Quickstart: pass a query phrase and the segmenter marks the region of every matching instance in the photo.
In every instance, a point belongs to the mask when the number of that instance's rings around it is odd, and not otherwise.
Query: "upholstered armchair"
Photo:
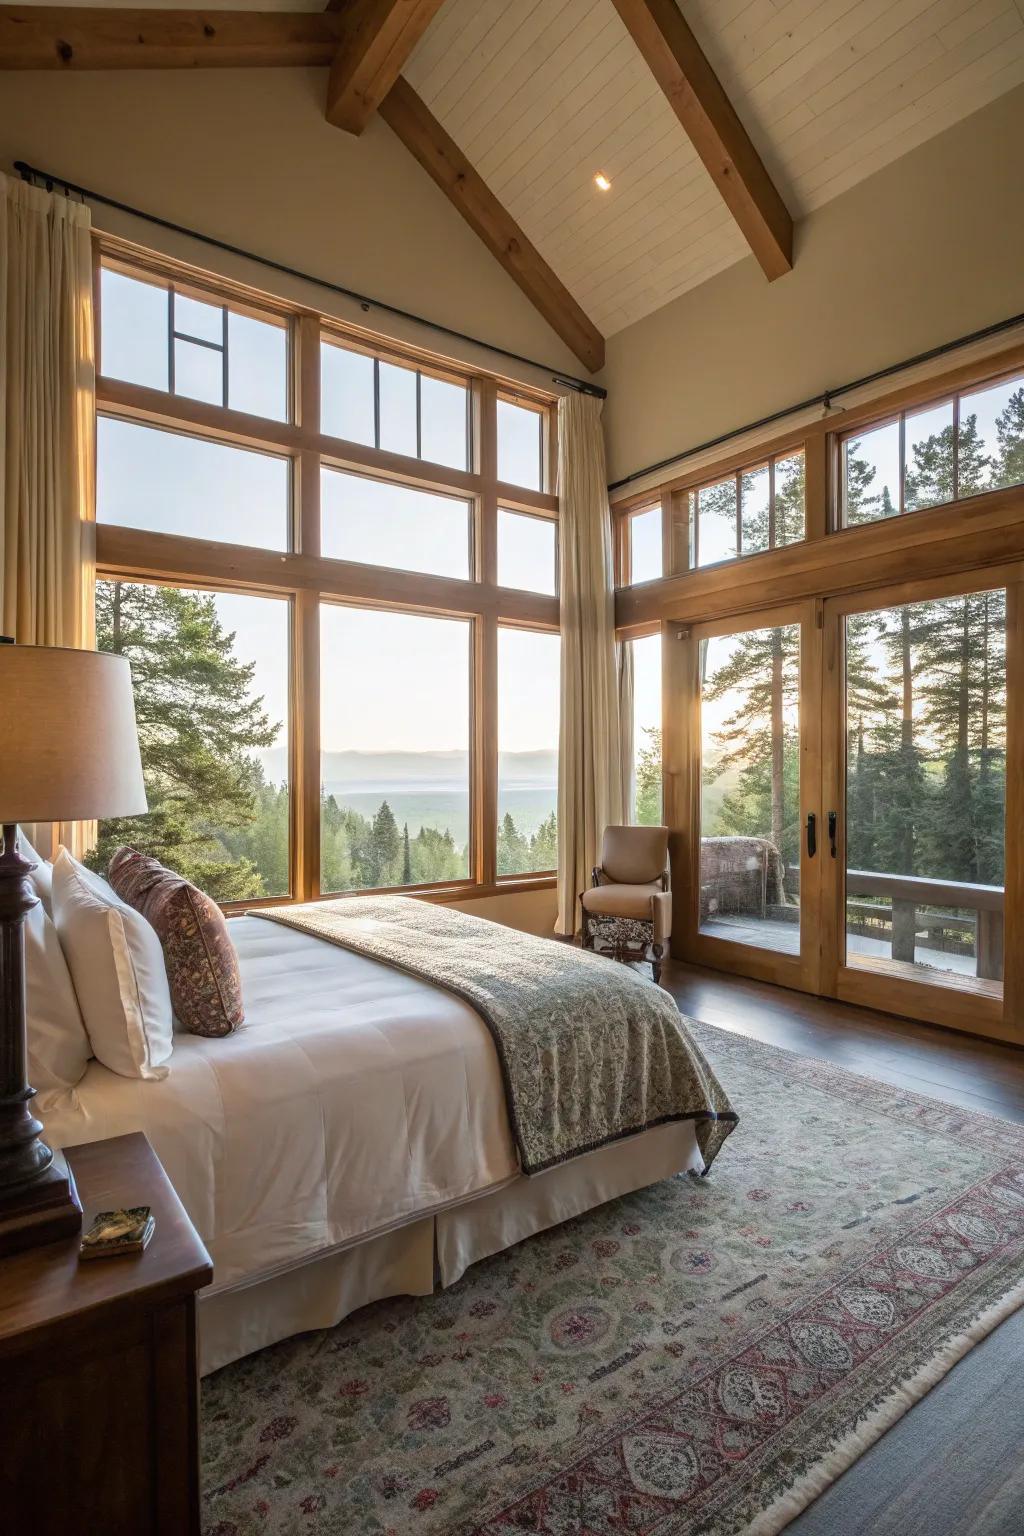
[[[604,832],[600,865],[593,870],[593,886],[581,894],[583,948],[595,949],[595,939],[602,938],[602,948],[621,961],[637,963],[650,960],[655,982],[660,982],[663,956],[671,934],[672,902],[667,868],[668,828],[647,826],[610,826]]]

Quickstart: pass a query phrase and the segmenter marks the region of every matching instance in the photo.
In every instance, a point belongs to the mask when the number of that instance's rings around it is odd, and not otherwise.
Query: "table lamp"
[[[144,813],[147,807],[136,726],[130,668],[126,658],[104,653],[57,647],[17,645],[0,636],[0,821],[4,846],[0,855],[0,1255],[72,1235],[81,1228],[81,1210],[67,1163],[41,1140],[42,1124],[31,1111],[35,1091],[27,1082],[26,1004],[24,922],[38,900],[29,876],[35,865],[18,851],[17,824],[87,820]]]

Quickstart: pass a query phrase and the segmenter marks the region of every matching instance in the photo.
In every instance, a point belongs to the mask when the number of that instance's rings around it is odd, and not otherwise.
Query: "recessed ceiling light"
[[[593,180],[596,187],[603,192],[609,191],[611,187],[611,181],[603,172],[599,172],[594,175]]]

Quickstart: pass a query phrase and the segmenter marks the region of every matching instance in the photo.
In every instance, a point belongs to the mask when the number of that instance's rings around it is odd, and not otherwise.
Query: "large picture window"
[[[469,723],[471,631],[469,621],[327,604],[321,606],[321,889],[330,892],[464,881],[470,873]]]
[[[560,636],[501,626],[498,636],[498,829],[497,872],[500,877],[554,870],[557,864],[557,822]]]

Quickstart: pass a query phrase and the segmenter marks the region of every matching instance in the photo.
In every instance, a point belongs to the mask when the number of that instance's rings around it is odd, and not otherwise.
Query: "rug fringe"
[[[1024,1280],[982,1312],[968,1329],[948,1341],[938,1353],[922,1366],[867,1418],[845,1436],[826,1457],[817,1463],[769,1506],[758,1514],[745,1529],[744,1536],[776,1536],[862,1456],[963,1358],[1001,1323],[1024,1305]]]

